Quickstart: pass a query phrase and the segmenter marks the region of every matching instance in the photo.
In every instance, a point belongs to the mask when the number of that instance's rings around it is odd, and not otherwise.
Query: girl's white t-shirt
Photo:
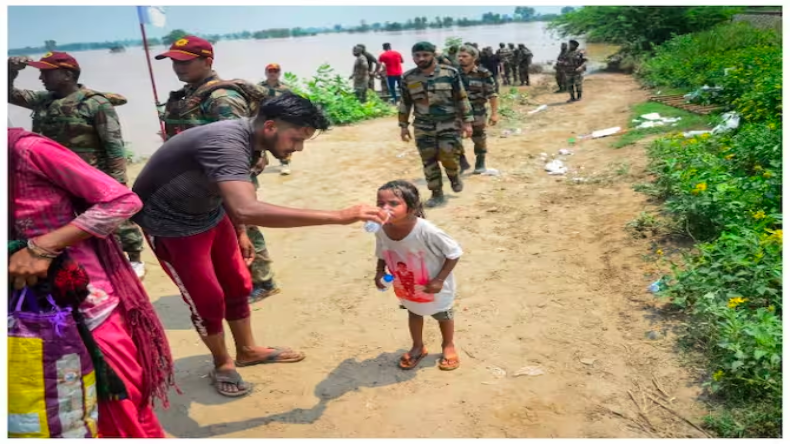
[[[451,309],[454,300],[456,287],[453,272],[448,276],[441,291],[435,294],[424,293],[424,287],[440,272],[447,258],[451,260],[460,258],[463,252],[459,244],[443,231],[427,220],[420,218],[414,228],[404,239],[397,241],[390,239],[382,229],[376,233],[376,256],[386,262],[387,268],[394,277],[393,288],[402,305],[410,311],[418,315],[428,316]]]

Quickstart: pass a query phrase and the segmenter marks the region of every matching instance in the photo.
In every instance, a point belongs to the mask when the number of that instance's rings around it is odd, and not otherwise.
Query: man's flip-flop
[[[288,352],[294,353],[294,351],[289,348],[275,347],[267,347],[274,350],[264,358],[255,361],[245,362],[235,361],[235,365],[238,367],[247,367],[261,364],[282,363],[294,363],[299,362],[305,359],[305,354],[300,351],[296,357],[286,358],[281,358],[281,354]]]
[[[442,355],[438,368],[443,371],[451,371],[456,369],[460,366],[460,362],[457,357],[453,359],[449,359]]]
[[[216,390],[220,395],[233,398],[245,396],[252,392],[252,384],[244,382],[239,373],[235,370],[220,373],[215,369],[211,371],[210,376],[212,383],[216,388]],[[234,392],[230,392],[222,390],[220,384],[232,384],[241,390]],[[245,385],[245,389],[241,389],[241,385]]]
[[[423,349],[421,354],[415,358],[408,352],[403,355],[402,356],[399,363],[399,367],[404,370],[409,370],[415,368],[423,358],[427,356],[428,353],[426,349]]]

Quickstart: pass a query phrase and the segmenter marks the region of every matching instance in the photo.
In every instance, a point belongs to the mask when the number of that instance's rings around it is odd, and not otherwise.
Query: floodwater
[[[546,23],[534,22],[491,26],[357,34],[322,34],[317,36],[282,39],[219,41],[215,46],[215,70],[224,78],[242,78],[252,81],[264,80],[264,66],[273,62],[279,63],[285,72],[291,72],[302,78],[311,77],[320,65],[328,62],[339,74],[350,75],[353,61],[352,46],[362,42],[372,54],[379,55],[382,43],[389,42],[393,48],[404,55],[405,69],[415,67],[410,57],[410,47],[418,41],[427,40],[442,48],[447,37],[459,37],[466,41],[478,42],[481,47],[490,46],[497,47],[500,42],[524,43],[534,54],[533,63],[546,63],[554,60],[559,52],[561,39],[546,30]],[[149,156],[162,144],[158,134],[159,126],[144,50],[140,47],[133,47],[122,53],[112,54],[107,50],[87,51],[74,53],[82,69],[80,82],[95,90],[121,94],[128,99],[128,103],[117,108],[124,136],[131,150],[138,156]],[[151,48],[154,74],[160,101],[165,102],[169,91],[180,89],[181,85],[173,72],[169,60],[154,61],[153,56],[166,50],[164,46]],[[38,70],[27,68],[21,72],[15,83],[18,88],[41,89]],[[9,104],[9,118],[14,125],[30,129],[30,111]],[[601,60],[616,49],[608,45],[591,45],[587,48],[590,60]],[[29,54],[34,58],[39,58],[41,54]]]

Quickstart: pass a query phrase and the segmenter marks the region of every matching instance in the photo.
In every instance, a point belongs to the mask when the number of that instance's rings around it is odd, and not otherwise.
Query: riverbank
[[[565,161],[588,182],[579,184],[564,177],[546,175],[539,155],[567,148],[569,138],[616,125],[627,126],[630,107],[648,96],[628,75],[594,74],[585,79],[585,100],[571,105],[548,84],[520,89],[530,100],[514,101],[512,119],[489,135],[490,167],[499,170],[501,176],[468,176],[465,192],[452,196],[447,207],[429,211],[426,217],[458,239],[466,252],[457,269],[458,283],[456,341],[461,351],[462,368],[450,373],[438,371],[439,333],[434,323],[426,322],[426,339],[431,355],[412,373],[397,369],[397,359],[410,342],[405,318],[392,293],[380,294],[372,285],[375,263],[372,238],[358,226],[265,231],[282,293],[253,306],[253,326],[260,343],[286,345],[305,350],[309,358],[300,364],[239,369],[245,380],[256,383],[255,394],[235,401],[218,396],[209,384],[210,359],[189,323],[188,309],[147,250],[144,256],[149,272],[145,284],[166,327],[176,361],[177,380],[185,395],[173,395],[171,410],[159,414],[168,434],[177,437],[674,437],[700,437],[704,435],[651,401],[650,396],[669,407],[684,416],[695,420],[706,412],[695,400],[700,391],[688,369],[681,367],[674,349],[673,323],[661,317],[658,303],[645,289],[658,272],[654,262],[643,259],[653,250],[650,242],[631,238],[622,228],[648,205],[646,197],[632,190],[632,185],[645,179],[646,158],[643,144],[612,150],[610,138],[584,140]],[[292,176],[280,177],[275,168],[262,174],[259,197],[273,203],[301,207],[338,208],[360,202],[374,202],[376,187],[393,178],[412,180],[426,193],[419,157],[413,144],[401,143],[394,116],[333,129],[317,138],[294,156]],[[518,128],[522,134],[500,137],[503,130]],[[550,105],[546,111],[527,115],[540,104]],[[415,427],[415,414],[432,427]],[[540,375],[517,376],[527,366]]]

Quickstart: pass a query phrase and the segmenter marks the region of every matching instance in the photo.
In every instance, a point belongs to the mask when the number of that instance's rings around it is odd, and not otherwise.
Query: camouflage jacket
[[[577,49],[575,50],[568,50],[565,54],[562,66],[566,74],[576,74],[581,75],[581,73],[577,73],[575,70],[585,64],[588,61],[581,50]]]
[[[513,52],[508,48],[499,48],[501,49],[497,50],[497,55],[499,56],[502,63],[507,64],[511,63],[513,60]]]
[[[529,49],[525,47],[525,48],[518,50],[519,58],[519,62],[521,65],[530,64],[532,60],[533,56],[533,53]]]
[[[280,96],[286,92],[291,91],[288,87],[279,82],[274,86],[269,85],[265,80],[258,85],[262,88],[266,100]]]
[[[355,86],[367,86],[369,78],[369,66],[367,60],[363,54],[356,57],[353,67],[353,78]]]
[[[443,65],[437,63],[433,72],[429,75],[425,74],[418,68],[411,69],[404,74],[402,80],[401,101],[398,118],[400,127],[407,127],[412,107],[414,110],[414,119],[415,125],[421,123],[427,127],[436,123],[460,120],[466,122],[472,122],[473,118],[471,106],[459,72],[454,68]]]
[[[497,97],[493,75],[490,71],[483,67],[473,67],[467,74],[462,70],[460,71],[461,79],[468,95],[473,111],[475,117],[486,115],[486,104],[489,99]]]
[[[239,79],[231,80],[221,80],[215,72],[198,86],[187,85],[179,91],[171,92],[160,118],[164,121],[167,139],[190,128],[218,121],[234,119],[253,116],[265,94],[264,90],[260,87]]]
[[[49,138],[73,151],[89,164],[104,172],[123,184],[127,184],[125,149],[119,119],[114,107],[127,103],[125,98],[116,94],[97,92],[78,84],[79,90],[62,99],[55,98],[50,92],[17,89],[11,85],[9,92],[9,103],[32,110],[32,131]]]

